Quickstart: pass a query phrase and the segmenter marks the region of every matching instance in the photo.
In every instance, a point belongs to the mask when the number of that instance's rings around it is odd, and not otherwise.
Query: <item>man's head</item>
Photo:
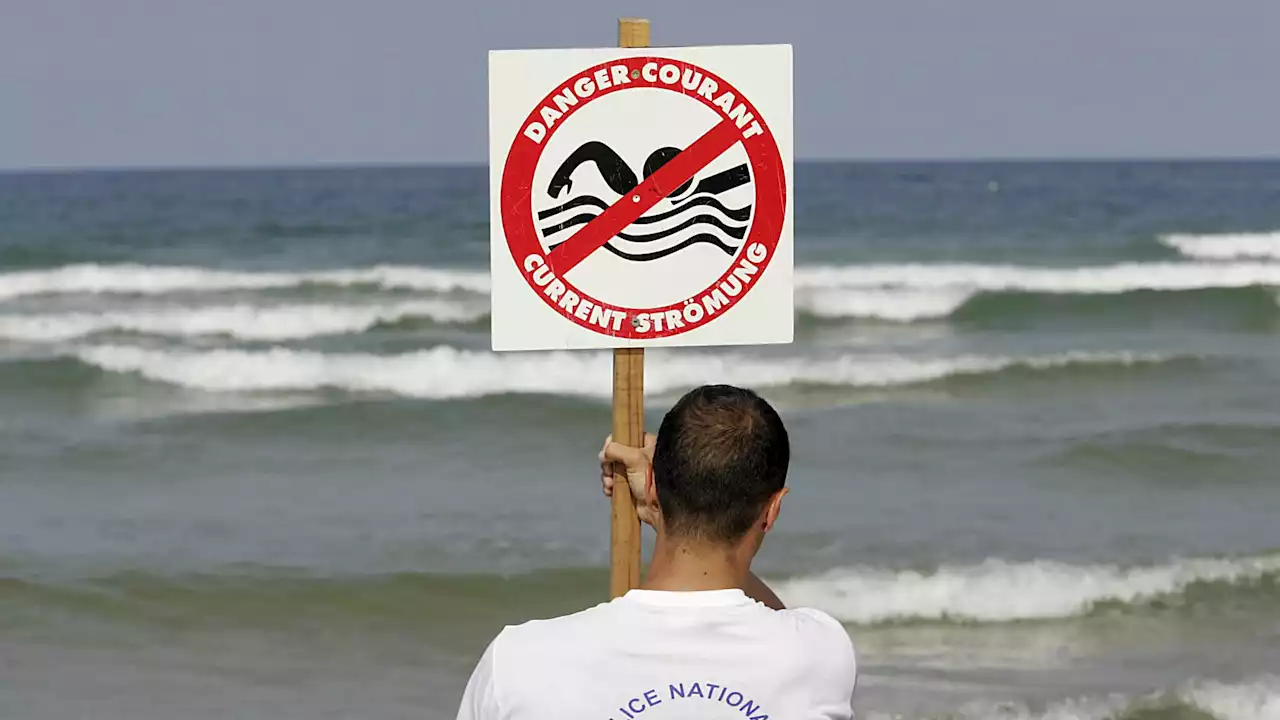
[[[653,481],[649,492],[656,492],[664,532],[673,539],[687,539],[734,546],[751,536],[758,541],[774,522],[783,495],[790,454],[789,439],[781,419],[771,406],[752,391],[724,385],[698,387],[681,398],[666,415],[658,431],[653,459]]]

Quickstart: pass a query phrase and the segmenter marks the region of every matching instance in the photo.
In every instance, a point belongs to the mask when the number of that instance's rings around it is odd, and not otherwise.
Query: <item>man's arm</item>
[[[805,676],[811,687],[811,700],[814,704],[814,717],[826,720],[851,720],[855,717],[853,700],[858,678],[858,659],[851,639],[842,624],[829,614],[809,607],[791,611],[799,615],[806,616],[817,622],[808,626],[811,631],[803,644],[810,656],[812,664]]]
[[[781,610],[786,609],[785,603],[753,572],[748,572],[748,577],[742,589],[747,596],[775,610]]]

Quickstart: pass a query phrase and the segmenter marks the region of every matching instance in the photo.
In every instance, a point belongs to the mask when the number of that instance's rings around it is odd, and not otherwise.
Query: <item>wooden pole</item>
[[[618,30],[618,44],[620,48],[647,48],[650,44],[650,25],[648,19],[636,18],[620,18]]]
[[[615,486],[612,496],[611,566],[610,589],[611,597],[618,597],[640,585],[641,528],[625,472],[619,467],[614,474]],[[614,349],[612,434],[615,441],[636,447],[643,446],[644,419],[643,400],[644,353],[642,348]]]
[[[615,471],[615,487],[612,498],[610,595],[615,598],[640,585],[641,529],[625,472],[620,468]],[[614,350],[612,433],[615,442],[642,448],[644,439],[644,348],[619,348]],[[634,18],[620,18],[618,24],[618,45],[622,48],[641,48],[650,46],[649,20]]]

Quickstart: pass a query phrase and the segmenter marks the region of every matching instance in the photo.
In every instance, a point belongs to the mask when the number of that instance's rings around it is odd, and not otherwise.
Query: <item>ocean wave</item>
[[[1176,250],[1184,256],[1199,260],[1263,259],[1280,260],[1280,231],[1261,233],[1233,233],[1197,235],[1193,234],[1172,234],[1161,236],[1158,240],[1166,246]]]
[[[794,298],[798,312],[819,318],[861,318],[901,322],[946,318],[952,314],[977,294],[971,291],[950,289],[922,291],[883,288],[847,289],[820,288],[798,292]]]
[[[1274,720],[1280,717],[1280,676],[1268,675],[1242,683],[1226,683],[1215,681],[1195,681],[1179,690],[1178,694],[1193,706],[1209,711],[1222,720]]]
[[[850,288],[799,288],[795,294],[795,305],[800,316],[822,320],[849,318],[906,323],[947,319],[981,324],[1042,321],[1055,317],[1077,317],[1093,321],[1101,317],[1138,322],[1197,322],[1212,317],[1221,322],[1270,324],[1280,307],[1280,291],[1253,287],[1211,288],[1174,292],[1139,290],[1116,295],[1027,292],[990,292],[961,288],[920,289],[884,287],[854,287]]]
[[[0,338],[31,342],[61,342],[110,331],[181,337],[224,336],[250,341],[279,341],[364,332],[376,326],[420,318],[442,323],[472,323],[486,316],[488,309],[445,300],[422,300],[375,306],[312,304],[261,306],[246,304],[109,311],[98,313],[67,313],[0,315]]]
[[[1104,266],[1064,268],[969,264],[879,264],[800,267],[796,273],[796,286],[808,290],[826,290],[860,288],[900,289],[917,291],[1024,292],[1055,294],[1116,294],[1143,290],[1174,291],[1261,286],[1280,286],[1280,263],[1177,263],[1132,263]]]
[[[852,306],[854,314],[869,306],[868,315],[909,313],[913,310],[882,309],[894,303],[922,307],[921,317],[933,316],[977,293],[1014,292],[1057,294],[1114,294],[1145,290],[1174,291],[1280,286],[1280,262],[1165,262],[1062,268],[1007,265],[959,264],[872,264],[829,266],[798,266],[794,277],[798,292],[813,298],[810,309],[817,315],[841,315],[841,304]],[[297,272],[239,271],[197,267],[126,264],[76,264],[56,268],[0,273],[0,301],[35,295],[78,294],[160,295],[178,293],[284,289],[313,285],[356,286],[436,292],[488,293],[492,284],[487,271],[392,265]]]
[[[439,292],[465,291],[486,294],[491,287],[488,272],[415,266],[395,266],[389,265],[321,271],[282,272],[235,271],[196,267],[129,264],[77,264],[48,269],[0,273],[0,300],[8,300],[25,296],[63,294],[106,294],[159,295],[177,293],[281,289],[310,285],[359,286]]]
[[[1215,720],[1275,720],[1280,717],[1280,677],[1268,674],[1233,682],[1205,679],[1188,680],[1179,686],[1136,697],[1121,694],[1074,698],[1055,701],[1035,709],[1022,702],[992,702],[988,700],[971,701],[941,716],[912,716],[914,720],[1181,720],[1210,716]],[[873,710],[864,713],[868,720],[903,720],[903,716]]]
[[[155,381],[214,392],[293,392],[327,390],[394,394],[407,397],[443,399],[514,393],[534,393],[610,398],[611,354],[593,352],[559,352],[500,354],[442,346],[398,355],[334,354],[278,348],[266,350],[163,350],[121,345],[96,345],[76,350],[78,360],[109,372],[136,373]],[[981,376],[1008,370],[1042,371],[1080,366],[1125,366],[1169,362],[1177,358],[1131,353],[1081,353],[1026,357],[970,356],[930,359],[895,356],[844,356],[822,359],[796,357],[774,358],[741,354],[685,354],[669,356],[651,364],[646,373],[646,389],[652,392],[672,392],[713,380],[762,388],[800,384],[883,387],[917,384],[964,376]]]
[[[1019,563],[993,559],[976,565],[946,566],[927,572],[858,567],[835,570],[822,575],[788,580],[777,584],[777,592],[786,602],[817,607],[848,623],[869,624],[908,620],[936,620],[990,622],[1064,618],[1087,615],[1103,604],[1140,604],[1181,593],[1198,583],[1255,583],[1280,573],[1280,555],[1224,559],[1175,559],[1164,564],[1136,567],[1112,565],[1076,565],[1047,560]]]

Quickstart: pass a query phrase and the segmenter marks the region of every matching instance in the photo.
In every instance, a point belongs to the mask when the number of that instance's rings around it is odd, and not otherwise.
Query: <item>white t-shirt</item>
[[[856,678],[855,654],[849,636],[836,620],[812,608],[773,611],[736,589],[695,592],[631,591],[625,596],[579,613],[505,628],[489,645],[468,683],[457,718],[463,720],[840,720],[852,718],[851,698]]]

